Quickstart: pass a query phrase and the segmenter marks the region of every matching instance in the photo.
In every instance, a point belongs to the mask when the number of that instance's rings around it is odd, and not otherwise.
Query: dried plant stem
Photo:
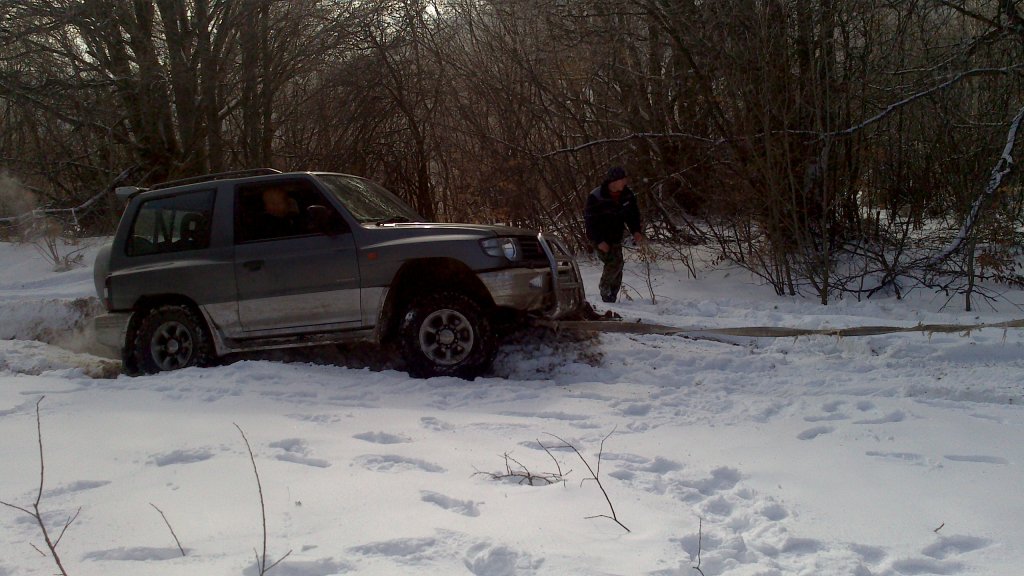
[[[254,456],[251,446],[244,432],[238,424],[234,424],[239,431],[245,443],[253,468],[258,488],[261,513],[262,533],[262,554],[254,550],[257,566],[260,576],[264,575],[276,566],[291,554],[291,549],[279,559],[271,564],[267,565],[267,528],[265,504],[262,486]]]
[[[42,513],[40,509],[45,481],[45,468],[43,442],[41,428],[40,405],[45,396],[41,396],[36,404],[36,413],[37,435],[39,455],[39,484],[35,500],[30,509],[0,500],[0,504],[27,514],[34,519],[39,527],[51,557],[57,566],[62,576],[69,576],[57,551],[57,547],[69,527],[77,518],[82,508],[79,508],[65,523],[57,537],[53,539],[42,517]],[[34,545],[33,546],[42,556],[47,555]]]
[[[627,532],[631,532],[629,528],[622,523],[617,517],[613,504],[607,491],[600,480],[600,468],[603,452],[604,442],[615,432],[615,428],[602,439],[596,467],[596,471],[587,460],[574,445],[555,435],[548,434],[562,442],[563,446],[574,451],[587,468],[591,475],[590,479],[585,477],[583,481],[592,480],[597,484],[603,495],[610,509],[611,515],[602,514],[587,517],[588,519],[601,517],[610,519],[615,522]]]
[[[168,528],[182,556],[186,556],[186,553],[179,540],[174,530],[163,511],[153,503],[149,503],[161,516],[164,522]]]
[[[702,540],[702,518],[699,518],[698,550],[697,553],[697,562],[696,566],[691,567],[703,576],[705,576],[701,568],[701,562]]]

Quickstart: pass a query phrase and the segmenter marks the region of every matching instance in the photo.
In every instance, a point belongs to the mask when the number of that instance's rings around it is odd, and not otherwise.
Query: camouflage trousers
[[[603,252],[598,249],[597,252],[598,257],[604,265],[599,284],[600,291],[603,302],[615,302],[622,282],[624,262],[622,244],[612,244],[608,252]]]

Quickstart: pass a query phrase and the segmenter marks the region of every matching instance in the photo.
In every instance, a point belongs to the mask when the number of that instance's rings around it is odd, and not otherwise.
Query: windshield
[[[317,176],[350,213],[356,219],[361,223],[375,223],[380,224],[400,222],[420,222],[424,219],[398,197],[378,184],[366,179],[354,176],[338,174],[317,174]]]

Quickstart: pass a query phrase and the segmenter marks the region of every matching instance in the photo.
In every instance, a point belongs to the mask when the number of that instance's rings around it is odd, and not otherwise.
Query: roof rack
[[[204,175],[170,181],[157,184],[149,188],[151,190],[162,189],[176,186],[224,179],[266,175],[277,174],[282,174],[279,170],[268,168],[256,168],[254,169],[238,170]]]

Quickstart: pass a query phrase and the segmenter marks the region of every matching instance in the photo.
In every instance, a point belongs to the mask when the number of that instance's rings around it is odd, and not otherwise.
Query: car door
[[[235,275],[238,297],[238,316],[244,335],[254,337],[358,328],[361,320],[360,291],[356,248],[352,233],[336,211],[310,181],[298,179],[242,185],[235,190]]]

